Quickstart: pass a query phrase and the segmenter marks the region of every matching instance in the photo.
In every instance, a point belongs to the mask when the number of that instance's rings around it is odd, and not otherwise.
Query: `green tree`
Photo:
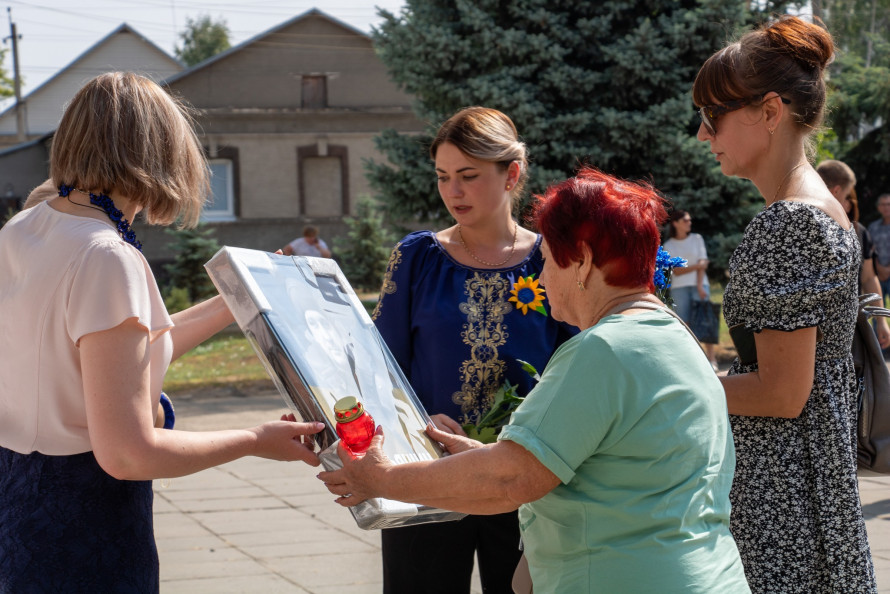
[[[415,97],[414,112],[430,125],[425,136],[409,136],[386,130],[375,141],[390,163],[367,163],[370,182],[382,199],[385,210],[396,220],[438,221],[446,216],[432,179],[427,147],[437,125],[461,107],[478,104],[500,109],[513,119],[531,152],[530,191],[539,192],[550,182],[571,175],[582,161],[625,178],[649,180],[679,206],[695,213],[697,230],[725,250],[714,259],[722,261],[761,202],[750,183],[724,177],[705,144],[694,138],[700,121],[691,104],[691,86],[700,64],[757,15],[735,0],[578,2],[574,0],[409,0],[398,16],[382,10],[383,23],[373,33],[377,50],[394,80]]]
[[[9,97],[14,94],[14,81],[8,74],[3,65],[7,50],[0,49],[0,98]]]
[[[346,236],[335,241],[337,256],[343,271],[353,287],[368,291],[375,291],[379,289],[386,269],[390,251],[394,238],[384,225],[383,216],[376,203],[364,197],[357,205],[357,212],[355,216],[344,219],[349,229]]]
[[[823,17],[834,38],[839,56],[830,68],[829,125],[835,135],[827,145],[828,150],[850,165],[857,174],[857,191],[860,201],[860,216],[866,222],[877,217],[875,203],[877,196],[890,190],[890,141],[890,128],[886,125],[890,118],[890,0],[821,0]]]
[[[187,291],[187,297],[192,302],[199,301],[216,295],[216,290],[205,270],[204,265],[220,248],[216,239],[212,237],[213,229],[204,229],[200,225],[196,228],[190,229],[166,229],[165,231],[173,237],[171,248],[175,253],[174,261],[164,267],[168,275],[168,284],[164,294],[169,298],[174,297],[181,302],[183,296],[182,290]]]
[[[178,34],[183,43],[182,47],[176,46],[174,50],[177,57],[188,66],[192,66],[228,49],[232,46],[229,39],[230,32],[225,20],[214,21],[209,15],[201,15],[196,19],[186,18],[186,30]]]

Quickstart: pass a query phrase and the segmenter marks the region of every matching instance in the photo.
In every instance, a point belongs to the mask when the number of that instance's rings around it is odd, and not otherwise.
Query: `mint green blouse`
[[[736,463],[724,391],[697,343],[680,323],[665,312],[655,311],[631,315],[612,315],[567,341],[555,353],[538,383],[498,437],[524,446],[562,482],[543,498],[519,508],[520,526],[536,592],[580,592],[749,593],[736,545],[729,531],[729,492]]]

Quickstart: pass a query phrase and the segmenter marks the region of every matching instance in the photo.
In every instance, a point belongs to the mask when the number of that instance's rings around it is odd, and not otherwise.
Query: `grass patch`
[[[241,335],[231,335],[219,334],[184,355],[170,365],[164,383],[164,391],[173,392],[225,386],[243,387],[265,381],[272,388],[271,380],[247,340]]]

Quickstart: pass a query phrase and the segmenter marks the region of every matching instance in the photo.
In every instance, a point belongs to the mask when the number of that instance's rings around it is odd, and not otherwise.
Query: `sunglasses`
[[[701,120],[709,134],[714,137],[717,134],[716,123],[717,118],[728,113],[736,111],[757,101],[761,101],[766,94],[740,99],[732,100],[724,103],[704,106],[698,109]],[[784,104],[791,104],[790,100],[777,95]]]

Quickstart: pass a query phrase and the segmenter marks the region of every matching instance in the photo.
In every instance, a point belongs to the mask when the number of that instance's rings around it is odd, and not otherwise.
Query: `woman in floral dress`
[[[792,16],[750,33],[713,55],[699,71],[692,95],[703,119],[697,137],[708,142],[724,174],[750,179],[767,201],[764,210],[751,222],[730,261],[730,280],[724,296],[724,313],[740,355],[724,382],[737,452],[737,469],[731,493],[731,526],[753,592],[787,593],[874,592],[876,587],[856,482],[856,440],[857,390],[850,351],[857,310],[857,276],[861,256],[854,228],[806,158],[807,138],[821,123],[825,100],[824,70],[834,54],[829,32]]]

